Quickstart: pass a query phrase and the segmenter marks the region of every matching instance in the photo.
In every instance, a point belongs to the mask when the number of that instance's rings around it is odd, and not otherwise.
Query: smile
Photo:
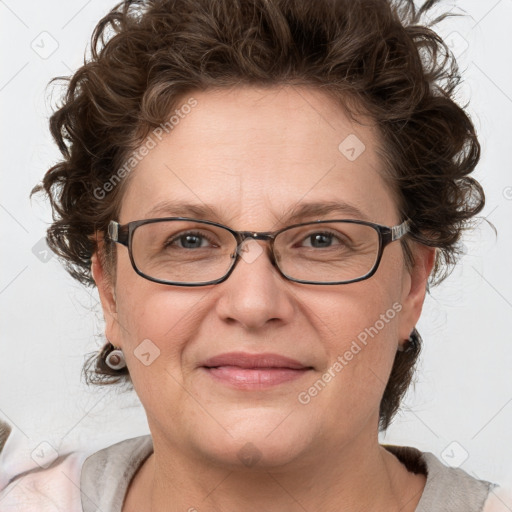
[[[228,353],[213,357],[204,362],[201,367],[216,381],[239,389],[263,389],[295,380],[302,377],[314,368],[307,366],[293,359],[275,354],[262,354]]]

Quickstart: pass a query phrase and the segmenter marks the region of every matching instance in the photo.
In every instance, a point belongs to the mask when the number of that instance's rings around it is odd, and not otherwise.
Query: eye
[[[195,249],[208,247],[208,243],[213,246],[217,246],[212,238],[201,232],[193,231],[189,231],[175,235],[168,238],[164,245],[165,248],[172,248]]]
[[[342,238],[331,232],[315,232],[310,234],[309,234],[303,239],[303,244],[302,246],[310,247],[315,248],[323,248],[330,247],[333,245],[343,246],[347,244],[345,242]],[[310,242],[308,243],[304,243],[305,242]]]

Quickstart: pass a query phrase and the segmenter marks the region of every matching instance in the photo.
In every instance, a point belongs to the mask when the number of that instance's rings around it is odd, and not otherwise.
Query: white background
[[[0,283],[0,417],[12,425],[21,448],[17,458],[27,457],[42,442],[48,442],[59,454],[84,444],[98,446],[148,432],[143,411],[134,393],[120,394],[113,389],[87,388],[81,380],[83,357],[102,343],[102,317],[95,292],[73,282],[54,257],[44,261],[40,243],[51,217],[48,206],[40,199],[29,201],[30,190],[60,156],[49,135],[47,121],[58,92],[45,87],[53,76],[68,75],[80,65],[94,25],[114,3],[96,0],[59,2],[55,0],[17,2],[0,0],[0,30],[2,58],[0,81],[1,127],[2,133],[0,206],[1,246]],[[482,218],[488,218],[498,229],[497,239],[484,221],[464,241],[467,253],[450,278],[428,295],[419,328],[425,344],[415,388],[408,396],[407,403],[382,441],[419,447],[476,476],[501,483],[512,483],[512,340],[510,324],[512,313],[512,179],[510,150],[512,137],[512,30],[512,0],[470,0],[456,4],[468,12],[465,18],[449,18],[437,30],[450,41],[467,79],[460,93],[463,99],[471,98],[469,112],[476,126],[484,152],[476,173],[486,190],[487,202]],[[460,12],[453,4],[444,3],[447,9]]]

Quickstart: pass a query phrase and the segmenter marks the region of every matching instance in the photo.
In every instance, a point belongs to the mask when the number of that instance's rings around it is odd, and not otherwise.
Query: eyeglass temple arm
[[[109,222],[108,229],[108,233],[110,240],[116,242],[118,241],[118,237],[119,231],[118,232],[119,225],[116,221],[112,220]]]
[[[399,239],[409,232],[411,223],[412,222],[408,219],[404,221],[404,222],[397,226],[392,227],[391,230],[391,241],[394,241]]]
[[[112,242],[116,242],[126,246],[128,246],[128,233],[120,230],[121,225],[117,221],[111,220],[108,226],[108,234],[109,238]]]

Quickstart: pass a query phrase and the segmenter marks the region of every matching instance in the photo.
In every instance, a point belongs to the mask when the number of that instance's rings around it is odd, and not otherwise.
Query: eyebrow
[[[354,205],[340,201],[328,201],[324,202],[319,202],[303,203],[293,209],[289,215],[285,216],[287,223],[296,222],[306,218],[319,216],[320,217],[333,214],[339,215],[343,218],[348,216],[360,220],[369,220],[369,217]]]
[[[335,214],[341,216],[342,219],[348,216],[355,219],[370,221],[369,217],[354,205],[340,201],[326,201],[322,202],[304,202],[291,209],[291,212],[283,214],[280,218],[279,223],[284,224],[298,223],[307,218],[318,217]],[[222,223],[222,214],[217,212],[217,206],[205,203],[190,203],[186,202],[166,200],[158,203],[145,214],[145,218],[150,218],[155,215],[159,215],[183,217],[191,217],[204,220],[212,220]]]

